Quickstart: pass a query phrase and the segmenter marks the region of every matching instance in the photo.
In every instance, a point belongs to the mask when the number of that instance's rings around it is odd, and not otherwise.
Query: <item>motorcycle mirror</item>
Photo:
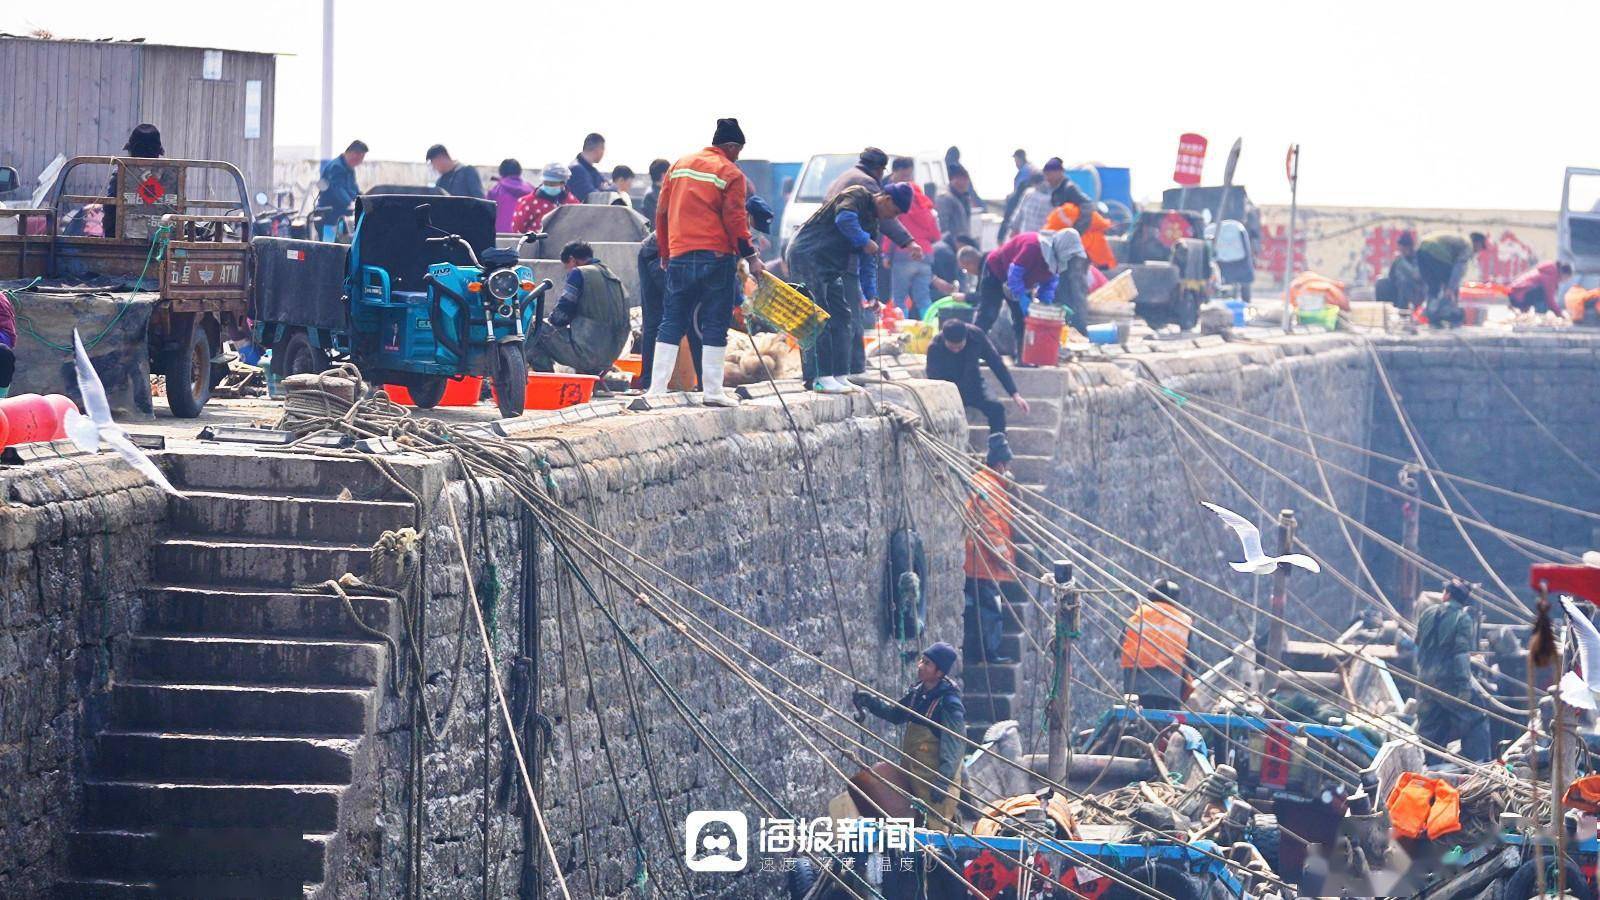
[[[522,242],[537,241],[545,239],[548,234],[536,231],[525,233],[522,238]]]
[[[414,209],[415,221],[419,228],[432,228],[431,217],[431,205],[427,203],[420,203]]]
[[[268,201],[268,195],[262,191],[258,191],[254,197],[255,203],[262,206],[266,205]]]

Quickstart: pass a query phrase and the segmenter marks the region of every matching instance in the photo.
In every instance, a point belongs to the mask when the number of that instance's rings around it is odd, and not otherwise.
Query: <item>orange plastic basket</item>
[[[462,378],[449,380],[441,400],[436,406],[443,407],[468,407],[476,405],[481,399],[483,378],[479,376],[463,376]],[[387,384],[383,387],[391,400],[396,403],[407,406],[416,406],[405,386]]]

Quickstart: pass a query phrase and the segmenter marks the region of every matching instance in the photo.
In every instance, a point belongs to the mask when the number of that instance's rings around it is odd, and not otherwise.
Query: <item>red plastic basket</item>
[[[483,378],[479,376],[465,376],[457,380],[449,380],[441,400],[437,405],[441,407],[468,407],[476,405],[481,399]],[[407,406],[415,406],[408,390],[403,386],[387,384],[384,387],[390,399],[396,403]]]
[[[531,410],[552,410],[589,402],[599,378],[591,375],[531,372],[528,377],[525,408]]]

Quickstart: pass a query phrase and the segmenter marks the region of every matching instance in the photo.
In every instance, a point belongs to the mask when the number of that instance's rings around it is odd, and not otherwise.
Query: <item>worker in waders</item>
[[[565,245],[560,252],[560,259],[566,272],[561,293],[543,328],[525,349],[530,365],[536,371],[552,371],[554,362],[564,365],[581,374],[598,375],[608,371],[626,344],[630,334],[629,307],[626,292],[617,276],[595,257],[591,244],[577,239]],[[497,249],[484,254],[509,252]],[[508,258],[514,262],[514,250]]]
[[[1471,761],[1485,761],[1490,758],[1491,746],[1488,718],[1478,701],[1472,679],[1470,655],[1477,646],[1477,621],[1470,604],[1471,586],[1455,578],[1444,588],[1444,600],[1428,607],[1417,617],[1416,658],[1420,682],[1432,689],[1419,692],[1416,734],[1426,742],[1443,747],[1456,740],[1460,740],[1460,755]]]
[[[966,506],[968,519],[974,523],[965,543],[964,585],[965,657],[967,661],[988,664],[1007,664],[1015,661],[1003,655],[1001,645],[1004,621],[1004,604],[1002,586],[1016,583],[1016,552],[1013,540],[1013,510],[1007,476],[1013,454],[1004,433],[991,433],[985,467],[974,473]],[[970,326],[951,320],[965,328]]]
[[[1179,604],[1180,588],[1169,579],[1154,583],[1129,620],[1121,651],[1124,694],[1137,694],[1142,708],[1167,710],[1180,708],[1191,690],[1189,673],[1195,669],[1196,661],[1189,649],[1193,618]]]
[[[889,703],[864,690],[855,690],[852,699],[854,706],[889,722],[904,725],[899,765],[909,773],[910,792],[926,817],[925,824],[931,828],[950,830],[955,826],[960,788],[960,773],[964,753],[965,711],[960,688],[949,676],[959,658],[956,649],[946,642],[936,642],[921,653],[916,670],[917,680],[897,703]]]

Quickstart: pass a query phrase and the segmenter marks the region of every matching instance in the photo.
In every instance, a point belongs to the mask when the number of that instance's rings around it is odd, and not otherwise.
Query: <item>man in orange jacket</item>
[[[990,433],[985,467],[974,473],[971,484],[971,495],[966,503],[967,517],[973,524],[965,542],[964,614],[966,639],[963,649],[967,660],[978,663],[1003,664],[1015,662],[1002,654],[1004,604],[1001,583],[1016,582],[1015,545],[1013,541],[1013,509],[1006,474],[1013,457],[1005,433]]]
[[[1181,709],[1196,662],[1188,648],[1193,619],[1179,604],[1180,587],[1169,579],[1154,583],[1147,593],[1147,599],[1138,606],[1128,624],[1122,645],[1121,660],[1125,692],[1138,695],[1142,706],[1147,709]]]
[[[1079,230],[1085,249],[1092,264],[1104,270],[1115,267],[1118,262],[1107,238],[1112,224],[1101,212],[1091,210],[1088,217],[1082,217],[1079,204],[1067,202],[1058,206],[1049,213],[1043,231],[1060,231],[1071,227]],[[1079,226],[1078,222],[1086,223]]]
[[[735,406],[739,401],[723,389],[723,365],[732,310],[741,301],[736,267],[741,258],[747,262],[752,275],[759,276],[764,268],[752,240],[745,200],[750,192],[748,181],[735,164],[746,140],[736,118],[718,119],[711,146],[677,160],[664,178],[657,206],[656,234],[666,285],[662,320],[656,335],[650,387],[646,396],[664,396],[677,361],[679,347],[697,305],[702,339],[702,389],[706,406]]]

